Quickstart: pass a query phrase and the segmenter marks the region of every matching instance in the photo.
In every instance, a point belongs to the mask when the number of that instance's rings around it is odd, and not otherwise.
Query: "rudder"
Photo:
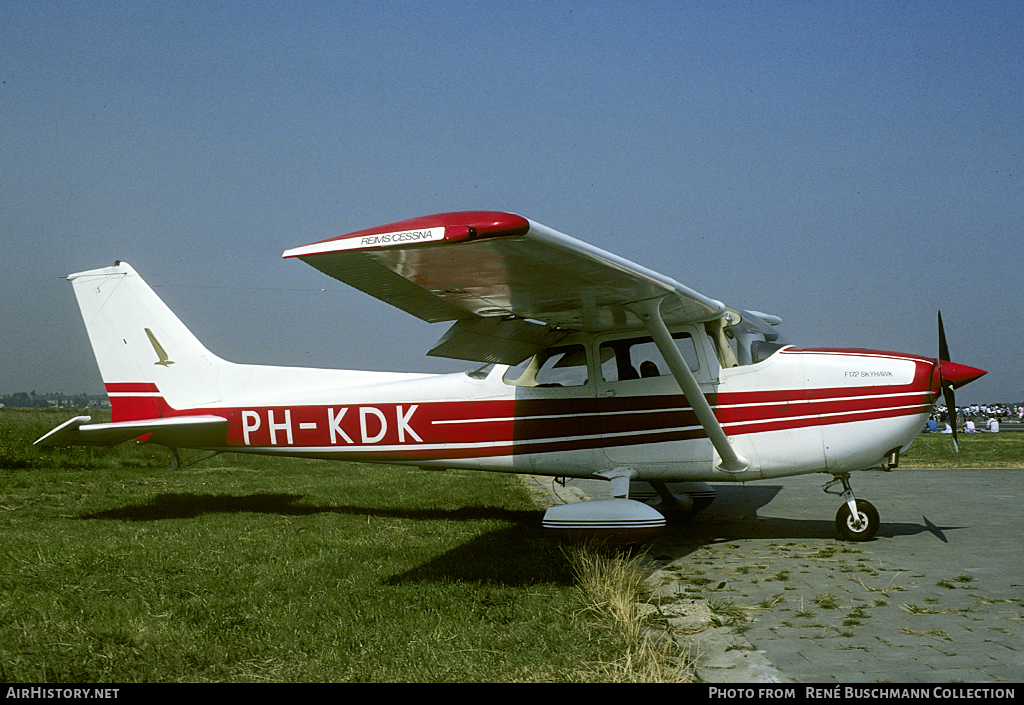
[[[161,417],[171,410],[213,403],[220,400],[219,370],[230,364],[208,351],[135,271],[128,263],[118,262],[113,266],[69,275],[112,408],[112,422]]]

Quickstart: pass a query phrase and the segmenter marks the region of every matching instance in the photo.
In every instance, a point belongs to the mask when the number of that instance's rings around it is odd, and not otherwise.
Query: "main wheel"
[[[856,527],[848,504],[843,503],[836,514],[836,527],[843,539],[851,541],[868,541],[874,537],[880,525],[879,515],[875,507],[869,502],[865,500],[857,499],[856,504],[861,524],[860,529]]]

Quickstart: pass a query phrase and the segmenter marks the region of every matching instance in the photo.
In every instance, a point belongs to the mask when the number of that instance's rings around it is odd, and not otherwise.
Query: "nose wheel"
[[[860,542],[871,540],[877,533],[880,523],[878,511],[871,503],[865,500],[855,498],[849,482],[849,474],[845,473],[837,476],[823,487],[824,491],[829,492],[829,488],[837,483],[841,483],[843,488],[841,495],[844,500],[844,504],[840,506],[836,516],[836,529],[844,540]]]

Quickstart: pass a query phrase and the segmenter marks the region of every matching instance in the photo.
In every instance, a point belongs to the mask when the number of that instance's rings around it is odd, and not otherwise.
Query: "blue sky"
[[[958,395],[959,401],[1024,401],[1021,300],[1024,197],[1024,4],[1017,2],[343,2],[6,2],[0,8],[0,257],[6,265],[0,283],[0,391],[102,392],[102,385],[66,274],[125,260],[131,263],[210,349],[231,361],[324,367],[449,371],[466,365],[422,356],[447,326],[427,325],[280,255],[285,249],[375,225],[437,212],[485,209],[513,211],[666,274],[712,298],[782,316],[786,339],[802,346],[865,347],[937,355],[936,311],[941,309],[953,359],[990,371]]]

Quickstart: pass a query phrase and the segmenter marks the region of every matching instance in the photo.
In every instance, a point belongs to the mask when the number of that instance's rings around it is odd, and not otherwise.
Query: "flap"
[[[546,348],[556,344],[568,334],[566,330],[555,329],[520,319],[505,319],[490,317],[457,321],[427,354],[431,356],[488,363],[515,365]]]

